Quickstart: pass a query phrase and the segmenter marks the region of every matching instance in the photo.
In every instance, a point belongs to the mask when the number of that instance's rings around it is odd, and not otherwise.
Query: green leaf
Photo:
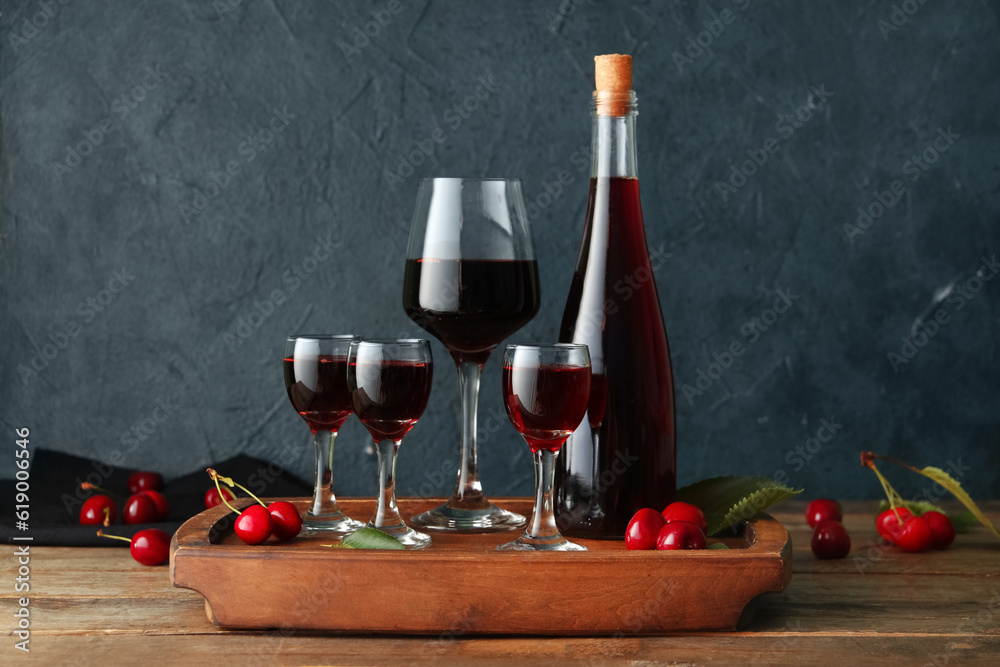
[[[968,509],[982,525],[986,526],[996,537],[1000,539],[1000,533],[957,481],[942,469],[930,465],[916,472],[927,477],[946,489]]]
[[[727,550],[730,548],[726,544],[721,542],[713,543],[707,546],[708,549],[717,550]]]
[[[705,515],[710,535],[715,534],[754,516],[759,512],[777,503],[802,492],[777,483],[769,478],[761,476],[725,476],[706,479],[683,488],[677,491],[677,500],[693,504],[700,508]]]
[[[973,527],[978,524],[978,521],[974,514],[970,511],[967,510],[957,514],[950,514],[948,515],[957,533],[967,533]]]
[[[336,548],[365,549],[379,549],[400,550],[404,549],[403,544],[393,537],[380,530],[369,527],[364,527],[357,531],[348,535],[342,539],[339,545],[327,545]]]

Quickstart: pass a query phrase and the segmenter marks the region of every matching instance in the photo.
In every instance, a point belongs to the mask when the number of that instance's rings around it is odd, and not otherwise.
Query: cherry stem
[[[131,539],[125,537],[105,534],[102,530],[98,530],[96,534],[98,536],[107,538],[111,539],[115,539],[131,543]]]
[[[124,497],[116,493],[103,488],[91,483],[87,482],[81,482],[80,486],[82,490],[92,490],[100,492],[119,499],[123,499]]]
[[[896,505],[896,498],[902,503],[902,498],[877,468],[873,460],[877,459],[886,460],[911,469],[916,470],[901,461],[869,452],[861,452],[861,461],[862,465],[871,469],[876,475],[879,480],[888,499],[889,504],[895,515],[900,526],[904,524]]]
[[[231,487],[235,487],[240,489],[246,493],[267,509],[267,505],[248,489],[244,486],[236,482],[231,478],[219,475],[214,469],[207,469],[212,479],[216,481],[217,487],[220,480]],[[220,489],[220,495],[221,493],[221,487]]]
[[[221,487],[219,481],[219,476],[215,470],[209,467],[207,471],[213,481],[214,481],[222,501],[230,510],[240,515],[241,512],[235,508],[226,500],[226,496]],[[228,480],[231,485],[233,480]]]
[[[902,461],[895,458],[877,454],[870,452],[866,453],[873,459],[877,459],[885,461],[910,470],[919,474],[924,474],[922,471]]]

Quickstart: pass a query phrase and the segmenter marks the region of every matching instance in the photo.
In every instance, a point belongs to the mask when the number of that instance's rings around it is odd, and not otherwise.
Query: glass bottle
[[[587,415],[566,443],[557,468],[557,525],[564,534],[580,538],[622,539],[631,516],[644,506],[661,510],[675,498],[676,460],[673,384],[668,345],[646,240],[637,179],[635,124],[637,113],[636,93],[631,88],[631,59],[627,63],[627,81],[617,80],[617,90],[601,90],[601,58],[629,58],[625,56],[599,56],[598,61],[598,89],[593,95],[592,171],[582,245],[570,288],[560,331],[560,342],[587,343],[592,361],[592,386]]]

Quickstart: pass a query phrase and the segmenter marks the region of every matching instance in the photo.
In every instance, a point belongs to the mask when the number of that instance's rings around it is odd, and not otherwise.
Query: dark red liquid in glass
[[[293,406],[304,419],[313,431],[325,430],[338,431],[353,411],[350,394],[347,385],[347,360],[345,356],[320,355],[284,359],[283,366],[286,389]]]
[[[502,378],[502,385],[506,411],[515,427],[524,437],[533,453],[543,449],[559,451],[568,435],[578,426],[586,410],[590,394],[590,368],[570,367],[554,365],[527,367],[505,365]]]
[[[361,362],[354,364],[356,388],[351,394],[355,413],[375,440],[399,440],[409,431],[424,412],[430,393],[432,377],[432,364],[424,362],[404,361],[384,361],[380,362]]]
[[[475,259],[447,260],[425,259],[407,259],[404,277],[403,305],[409,317],[443,343],[458,364],[467,361],[484,364],[497,345],[532,319],[538,311],[540,300],[537,260],[481,260]]]
[[[568,439],[557,467],[557,514],[562,532],[573,537],[622,538],[631,516],[644,506],[661,509],[674,499],[676,462],[673,389],[669,352],[642,219],[637,178],[606,177],[591,179],[584,238],[561,325],[560,342],[587,343],[591,355],[594,377],[587,417]]]

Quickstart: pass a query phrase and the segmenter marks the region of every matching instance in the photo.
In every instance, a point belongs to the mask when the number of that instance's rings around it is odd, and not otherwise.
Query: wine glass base
[[[505,510],[489,503],[484,509],[467,510],[450,507],[445,503],[433,509],[411,518],[410,522],[414,525],[429,531],[464,533],[484,533],[514,530],[525,526],[527,521],[524,516]]]
[[[375,528],[393,537],[403,544],[406,549],[421,549],[429,547],[431,543],[431,536],[417,531],[401,523],[395,526],[379,526],[374,524],[374,522],[368,522],[367,527]]]
[[[350,518],[339,511],[326,515],[313,515],[308,509],[303,519],[303,530],[307,533],[320,533],[324,535],[337,536],[335,535],[345,536],[365,527],[364,523]]]
[[[523,536],[514,541],[500,545],[495,549],[498,551],[587,551],[587,547],[571,542],[560,536],[555,539],[550,538],[546,539],[533,539],[526,536]]]

